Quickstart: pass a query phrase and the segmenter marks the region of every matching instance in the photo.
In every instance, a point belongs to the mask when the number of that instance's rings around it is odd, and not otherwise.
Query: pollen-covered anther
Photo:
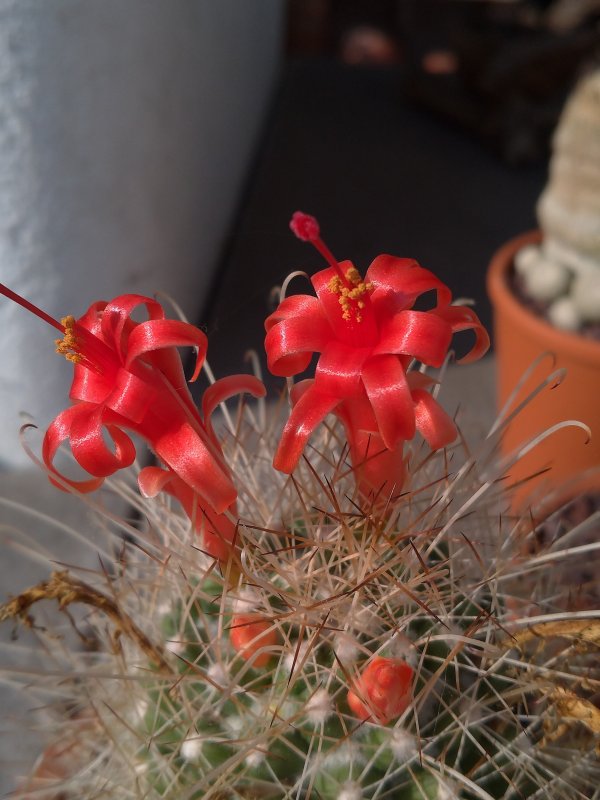
[[[354,267],[350,267],[345,274],[346,280],[350,286],[345,286],[342,280],[339,276],[335,276],[328,282],[328,289],[334,294],[339,295],[338,301],[342,310],[342,318],[348,321],[352,319],[352,311],[356,322],[362,322],[362,317],[361,310],[365,308],[365,302],[362,298],[373,290],[373,283],[363,281],[358,270]]]
[[[56,352],[64,357],[69,361],[76,364],[82,363],[83,358],[79,350],[79,344],[78,339],[74,331],[75,327],[75,318],[71,315],[61,318],[61,323],[64,328],[64,334],[62,339],[55,339]]]

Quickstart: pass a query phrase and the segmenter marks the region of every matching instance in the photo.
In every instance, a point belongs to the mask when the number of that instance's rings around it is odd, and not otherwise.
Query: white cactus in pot
[[[532,299],[544,306],[548,319],[556,327],[571,331],[580,331],[587,325],[600,324],[600,70],[595,70],[583,78],[576,87],[563,112],[554,137],[549,182],[538,203],[538,217],[544,240],[540,246],[530,245],[522,250],[515,259],[515,268],[523,280],[525,290]]]

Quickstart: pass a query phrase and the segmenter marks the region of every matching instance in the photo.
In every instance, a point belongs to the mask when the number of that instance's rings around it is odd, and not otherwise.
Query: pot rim
[[[527,330],[529,335],[543,342],[544,348],[549,351],[555,351],[568,355],[577,361],[596,364],[600,369],[600,343],[571,332],[561,331],[525,307],[511,291],[507,278],[508,271],[511,267],[516,253],[525,245],[539,243],[542,239],[542,231],[532,230],[511,239],[498,249],[492,257],[487,276],[487,292],[493,306],[501,308],[504,314],[516,325]]]

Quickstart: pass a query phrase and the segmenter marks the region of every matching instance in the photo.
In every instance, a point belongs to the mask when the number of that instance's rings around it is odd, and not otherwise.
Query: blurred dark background
[[[240,347],[262,349],[264,316],[271,310],[270,291],[294,268],[312,272],[323,266],[318,255],[291,235],[287,221],[297,208],[318,216],[323,236],[338,258],[351,258],[361,271],[381,252],[414,257],[448,283],[457,297],[473,297],[480,317],[488,327],[492,319],[485,291],[485,272],[492,253],[508,238],[536,226],[535,205],[546,179],[551,136],[565,99],[580,74],[598,61],[600,0],[521,0],[288,0],[286,52],[280,83],[212,292],[203,320],[210,336],[209,359],[217,374],[243,369]],[[298,279],[294,291],[306,291],[309,285]]]

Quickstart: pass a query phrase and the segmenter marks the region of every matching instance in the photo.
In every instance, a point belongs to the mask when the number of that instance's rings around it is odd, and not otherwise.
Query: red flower
[[[196,379],[204,361],[207,345],[206,335],[189,323],[165,319],[161,304],[149,298],[130,294],[118,296],[110,302],[95,302],[79,320],[68,317],[59,322],[0,284],[0,291],[61,331],[62,339],[57,340],[57,351],[74,363],[74,376],[70,392],[73,405],[60,413],[47,429],[43,444],[43,459],[50,471],[59,476],[52,462],[60,445],[68,439],[74,458],[93,478],[89,480],[73,481],[60,476],[62,480],[82,492],[93,491],[101,485],[104,478],[131,464],[135,457],[135,446],[124,429],[130,430],[143,437],[167,468],[163,489],[168,483],[187,510],[193,505],[213,519],[228,509],[233,509],[237,494],[209,418],[217,404],[236,392],[247,391],[256,396],[265,395],[263,384],[251,375],[232,376],[216,383],[205,393],[203,405],[204,420],[196,408],[188,388],[177,346],[193,346],[198,349],[192,381]],[[132,312],[143,305],[150,319],[140,322],[132,320]],[[141,479],[145,486],[159,490],[155,474]],[[113,442],[112,449],[104,440],[105,431]]]
[[[373,719],[382,724],[386,724],[398,716],[408,707],[411,697],[411,689],[414,671],[404,660],[375,657],[370,661],[358,680],[354,689],[348,691],[347,700],[352,711],[361,720]]]
[[[317,296],[298,295],[286,298],[266,321],[266,347],[269,368],[274,374],[287,377],[300,373],[308,367],[314,352],[320,353],[313,383],[305,387],[288,419],[274,461],[275,468],[287,473],[293,471],[311,434],[328,413],[336,411],[344,422],[352,450],[361,451],[365,448],[358,443],[361,433],[371,433],[386,450],[395,451],[418,430],[434,450],[449,443],[457,436],[454,424],[425,388],[431,380],[417,373],[406,373],[413,358],[433,368],[443,365],[454,332],[473,328],[476,338],[473,348],[460,362],[465,363],[479,358],[489,347],[489,338],[475,313],[469,308],[451,305],[451,293],[447,286],[413,260],[381,255],[373,261],[363,280],[350,261],[338,263],[319,237],[318,223],[311,217],[296,211],[291,224],[292,230],[300,237],[313,243],[331,265],[311,278]],[[429,311],[412,310],[419,295],[431,290],[437,292],[437,304]]]

